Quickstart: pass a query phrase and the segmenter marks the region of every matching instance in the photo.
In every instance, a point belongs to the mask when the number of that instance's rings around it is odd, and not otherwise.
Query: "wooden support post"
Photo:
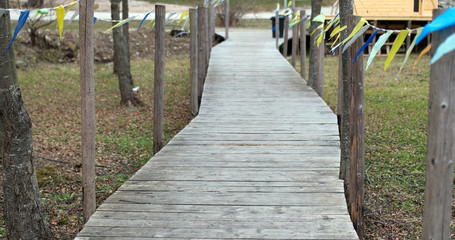
[[[455,84],[455,52],[452,51],[431,65],[430,76],[429,110],[428,121],[428,133],[426,163],[426,177],[424,209],[423,232],[422,239],[451,239],[451,234],[450,224],[452,219],[451,212],[451,208],[453,185],[453,176],[455,156],[455,94],[454,90]],[[441,31],[437,31],[432,34],[432,56],[441,43],[448,37],[455,32],[455,27],[451,27]],[[435,9],[433,12],[434,19],[447,9]]]
[[[191,80],[190,89],[190,104],[191,112],[193,117],[197,115],[199,106],[198,99],[198,53],[199,49],[198,48],[198,28],[197,23],[198,21],[197,16],[198,12],[197,8],[192,8],[189,10],[190,20],[190,53],[191,51],[190,60],[190,76]]]
[[[279,21],[280,22],[279,16],[280,18],[278,10],[275,15],[275,36],[276,44],[276,48],[279,49],[279,45],[280,31]]]
[[[350,68],[349,75],[352,88],[351,91],[352,96],[349,110],[350,122],[351,161],[350,168],[350,194],[349,198],[351,219],[358,235],[359,239],[364,239],[364,233],[363,208],[364,184],[364,99],[363,76],[363,56],[361,53],[354,64],[349,61]],[[363,44],[363,37],[359,37],[348,49],[349,59],[353,59]],[[360,19],[360,16],[348,16],[348,32],[352,31]]]
[[[208,58],[210,59],[211,50],[212,50],[215,32],[215,10],[214,6],[210,6],[209,8],[208,15],[208,51],[209,49]]]
[[[96,208],[95,182],[96,178],[95,169],[95,156],[96,146],[95,142],[96,132],[95,105],[94,63],[93,36],[93,0],[84,0],[80,2],[80,22],[79,26],[81,59],[80,66],[81,97],[82,109],[82,173],[83,177],[82,182],[83,188],[84,218],[86,222],[94,212]]]
[[[230,14],[229,16],[230,12],[230,4],[229,0],[225,0],[225,40],[228,40],[229,38],[229,28]]]
[[[315,89],[319,96],[322,98],[324,97],[324,64],[325,44],[325,40],[323,37],[322,40],[320,44],[318,49],[319,51],[318,60],[319,64],[318,65],[317,80],[316,84],[317,88]]]
[[[300,22],[299,27],[300,25],[300,50],[301,70],[301,77],[304,79],[306,79],[306,29],[305,25],[307,25],[303,22]],[[305,16],[306,18],[306,12],[305,10],[301,10],[300,13],[301,18],[304,19]]]
[[[406,46],[406,52],[409,48],[411,43],[411,37],[407,37],[406,40],[406,44],[405,48]],[[407,23],[407,28],[410,29],[411,29],[412,25],[412,21],[410,20],[408,20]]]
[[[165,18],[166,10],[164,5],[155,5],[155,52],[154,95],[154,123],[153,144],[153,148],[154,154],[158,153],[162,149],[163,145],[163,138],[164,108],[164,80],[165,58]]]
[[[198,10],[198,50],[199,48],[198,55],[198,102],[200,106],[202,97],[204,84],[207,71],[208,58],[208,46],[207,29],[208,25],[207,18],[208,7],[199,7]]]
[[[94,59],[93,21],[94,13],[94,0],[81,0],[79,3],[79,11],[80,17],[79,28],[80,50],[80,84],[82,111],[81,115],[82,119],[82,177],[83,199],[83,212],[84,220],[88,221],[89,217],[95,212],[96,206],[95,181],[96,180],[95,167],[95,155],[96,147],[95,143],[96,131],[95,106]]]
[[[284,23],[284,41],[283,56],[285,57],[289,56],[287,55],[288,47],[288,40],[289,24],[289,16],[285,16]]]
[[[292,58],[291,63],[294,68],[296,67],[296,60],[298,44],[298,26],[296,25],[295,24],[292,28],[292,35],[293,33],[292,40]],[[293,14],[291,18],[292,20],[297,14],[296,15],[295,4],[295,0],[292,0],[292,8]]]

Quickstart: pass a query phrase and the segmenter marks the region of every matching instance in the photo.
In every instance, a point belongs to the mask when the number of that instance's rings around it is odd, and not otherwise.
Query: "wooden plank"
[[[289,36],[288,38],[289,30],[289,16],[285,16],[284,25],[284,36],[283,51],[283,55],[286,59],[287,56],[288,48],[289,47],[288,44]]]
[[[95,107],[95,91],[94,74],[93,25],[92,21],[94,13],[93,10],[94,0],[83,0],[79,2],[80,14],[80,22],[79,26],[81,62],[80,63],[80,84],[82,112],[81,116],[82,122],[82,178],[83,200],[83,215],[86,222],[96,209],[95,182],[96,178],[95,169],[95,154],[96,148],[95,140],[96,130]]]
[[[207,17],[208,7],[198,7],[198,46],[199,50],[198,55],[198,98],[199,105],[201,102],[203,91],[205,80],[207,74],[208,60],[207,56],[208,54],[208,40],[207,36],[208,26],[208,21]]]
[[[357,239],[347,211],[342,180],[338,179],[340,151],[336,116],[275,49],[275,41],[270,36],[270,31],[236,29],[231,31],[230,40],[213,48],[199,114],[157,154],[129,180],[102,204],[76,239],[288,239]]]

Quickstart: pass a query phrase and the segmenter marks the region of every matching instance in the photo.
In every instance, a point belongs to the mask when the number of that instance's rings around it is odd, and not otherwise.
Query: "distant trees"
[[[3,165],[3,192],[4,198],[3,205],[7,237],[9,239],[53,239],[53,237],[43,204],[42,204],[35,173],[35,169],[33,161],[33,155],[31,121],[23,103],[17,77],[13,49],[12,47],[6,55],[3,52],[7,47],[11,39],[11,33],[9,13],[5,13],[0,19],[0,48],[1,50],[0,63],[0,160]],[[8,0],[0,0],[0,8],[8,8],[9,4]]]
[[[138,98],[133,90],[134,82],[131,73],[130,62],[129,45],[129,41],[128,22],[122,26],[113,29],[113,35],[114,55],[113,59],[114,65],[114,72],[118,77],[121,99],[120,103],[124,106],[138,106],[143,105],[143,102]],[[128,0],[111,0],[111,16],[113,20],[120,20],[120,1],[122,1],[122,18],[127,20],[128,16]],[[113,25],[117,24],[113,21]]]

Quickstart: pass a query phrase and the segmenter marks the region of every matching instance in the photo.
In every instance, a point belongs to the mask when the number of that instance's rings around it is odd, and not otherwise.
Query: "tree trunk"
[[[142,106],[143,102],[136,96],[132,89],[134,85],[133,79],[130,71],[129,42],[129,37],[128,24],[124,24],[122,27],[114,28],[113,31],[114,53],[114,72],[116,72],[118,76],[119,84],[119,88],[121,96],[121,100],[120,104],[126,106]],[[120,19],[119,0],[111,0],[111,9],[112,19],[118,20]],[[128,16],[128,5],[127,0],[123,0],[123,19],[126,19]]]
[[[46,213],[42,203],[36,178],[33,157],[31,121],[23,103],[17,78],[13,48],[11,48],[8,53],[0,58],[0,159],[3,165],[3,177],[4,211],[7,239],[53,239]],[[5,13],[0,19],[0,49],[6,49],[11,39],[11,34],[9,13]],[[8,8],[8,0],[0,0],[0,8]]]
[[[308,85],[312,87],[322,98],[323,96],[323,86],[321,86],[323,83],[323,76],[323,53],[320,48],[324,49],[324,41],[319,44],[321,44],[319,48],[317,46],[316,40],[319,34],[321,33],[322,29],[320,29],[310,36],[310,47],[309,70]],[[311,17],[312,19],[321,13],[321,0],[312,0],[311,3],[312,15]],[[312,21],[311,25],[311,29],[315,29],[321,23],[317,23]],[[322,58],[320,57],[322,53]]]
[[[349,111],[349,107],[351,100],[350,92],[349,71],[349,67],[350,63],[348,51],[346,51],[341,56],[342,64],[341,62],[342,85],[337,87],[341,88],[342,105],[337,107],[341,108],[341,124],[340,128],[341,136],[341,151],[340,174],[340,179],[344,179],[345,188],[345,192],[346,196],[349,196],[349,187],[350,165],[350,146],[351,146],[349,138],[350,134],[350,126],[349,124],[350,120]],[[347,18],[353,14],[353,0],[340,0],[340,26],[346,26],[348,21]],[[340,42],[348,36],[347,30],[341,32]]]

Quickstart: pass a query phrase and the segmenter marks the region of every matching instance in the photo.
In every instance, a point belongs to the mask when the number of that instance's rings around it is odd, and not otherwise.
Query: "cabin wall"
[[[357,15],[367,17],[371,16],[378,17],[382,16],[386,17],[411,16],[431,16],[432,9],[437,7],[438,0],[419,0],[419,11],[415,12],[414,9],[415,0],[395,0],[391,1],[377,0],[354,0],[354,13]]]

